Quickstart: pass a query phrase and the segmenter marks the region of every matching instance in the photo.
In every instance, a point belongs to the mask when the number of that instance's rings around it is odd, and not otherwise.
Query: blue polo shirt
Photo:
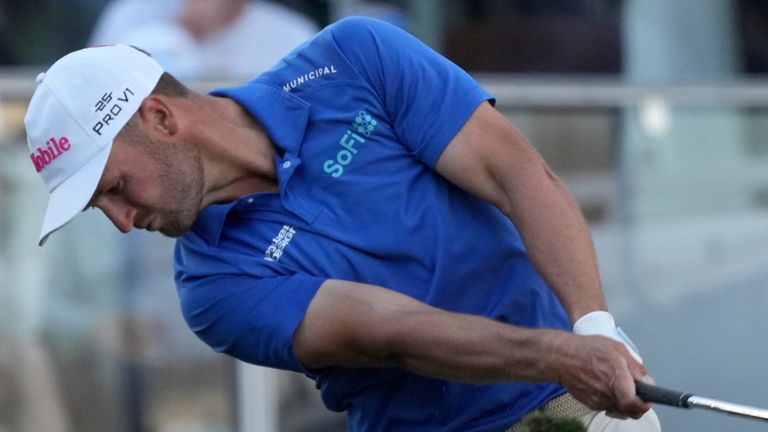
[[[315,379],[328,409],[347,412],[350,431],[500,431],[514,423],[526,413],[564,391],[556,385],[515,382],[493,385],[470,385],[419,376],[398,368],[331,368],[315,375],[305,371],[293,353],[291,339],[318,287],[329,278],[362,282],[387,287],[441,309],[479,315],[520,326],[571,329],[562,307],[530,263],[516,228],[498,209],[452,185],[432,170],[443,150],[479,105],[493,99],[458,67],[395,27],[371,19],[347,18],[326,28],[271,69],[242,87],[217,90],[211,95],[232,98],[264,125],[279,152],[275,159],[280,193],[258,193],[204,209],[192,229],[178,240],[175,255],[176,278],[183,314],[192,330],[215,350],[255,364],[302,372]]]

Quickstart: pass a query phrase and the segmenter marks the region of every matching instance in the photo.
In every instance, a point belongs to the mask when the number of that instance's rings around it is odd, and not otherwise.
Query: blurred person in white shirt
[[[134,45],[148,51],[170,72],[176,74],[180,79],[209,78],[248,79],[268,69],[294,48],[316,33],[319,29],[311,20],[284,6],[267,1],[237,0],[116,0],[104,12],[95,28],[91,41],[92,45],[120,43]]]

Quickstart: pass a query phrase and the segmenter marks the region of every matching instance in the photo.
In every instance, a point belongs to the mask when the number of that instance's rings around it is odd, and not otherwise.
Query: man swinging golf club
[[[351,431],[525,431],[527,417],[540,413],[577,419],[593,431],[660,431],[654,412],[635,395],[635,380],[650,380],[633,347],[615,325],[602,296],[595,258],[585,221],[563,185],[519,132],[493,106],[493,98],[462,70],[399,29],[374,20],[352,17],[331,25],[283,59],[275,67],[242,86],[199,95],[184,87],[142,51],[126,46],[91,47],[65,56],[40,77],[25,120],[31,160],[51,192],[40,243],[88,206],[100,209],[122,233],[137,227],[178,237],[175,255],[176,280],[183,314],[191,329],[211,348],[251,363],[301,372],[315,380],[328,409],[346,412]]]

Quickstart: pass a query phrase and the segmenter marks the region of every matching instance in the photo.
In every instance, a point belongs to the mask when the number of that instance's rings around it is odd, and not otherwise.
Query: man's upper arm
[[[329,279],[324,282],[314,297],[293,337],[293,348],[296,356],[304,367],[309,370],[316,370],[328,367],[384,367],[397,365],[397,359],[393,350],[392,342],[398,339],[398,333],[404,328],[404,320],[397,318],[410,313],[434,310],[433,308],[412,298],[391,290],[377,286],[347,281]]]
[[[192,331],[215,351],[225,353],[246,362],[283,369],[304,372],[292,349],[292,337],[313,297],[325,279],[304,274],[279,275],[272,271],[261,254],[252,254],[248,251],[235,257],[234,252],[210,247],[202,238],[192,232],[178,240],[175,256],[176,281],[183,317]],[[242,266],[234,265],[235,260]]]
[[[491,203],[509,215],[511,192],[516,187],[525,187],[525,175],[531,170],[547,170],[546,166],[539,155],[516,128],[500,113],[488,103],[483,103],[477,108],[454,138],[449,143],[439,158],[435,167],[436,171],[453,183],[467,191]]]

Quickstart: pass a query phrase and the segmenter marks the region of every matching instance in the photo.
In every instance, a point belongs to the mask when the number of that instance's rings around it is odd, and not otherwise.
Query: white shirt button
[[[247,203],[249,204],[253,203],[254,199],[253,198],[249,198],[248,200],[247,198]]]
[[[285,169],[289,168],[291,165],[291,161],[285,161],[284,163],[283,161],[282,167]]]

